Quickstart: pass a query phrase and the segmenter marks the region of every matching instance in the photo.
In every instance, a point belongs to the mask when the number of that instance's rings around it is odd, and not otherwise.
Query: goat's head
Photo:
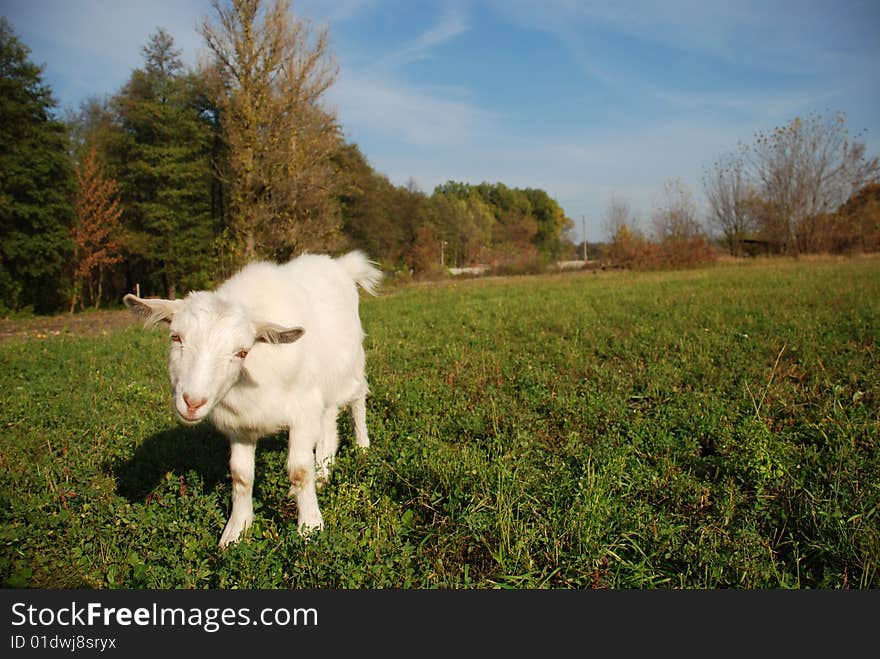
[[[300,327],[284,327],[266,322],[256,322],[250,319],[243,308],[224,299],[212,292],[193,292],[182,300],[142,299],[128,294],[123,300],[129,310],[144,319],[147,326],[167,324],[170,331],[169,376],[171,381],[173,406],[181,422],[188,425],[198,424],[240,379],[248,355],[255,343],[285,344],[295,342],[305,331]]]

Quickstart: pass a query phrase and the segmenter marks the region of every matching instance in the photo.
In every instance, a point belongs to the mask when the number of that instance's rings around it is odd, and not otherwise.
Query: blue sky
[[[645,225],[666,181],[679,177],[702,203],[701,175],[714,160],[754,135],[810,113],[846,112],[851,135],[863,131],[870,155],[880,154],[880,1],[730,1],[594,2],[571,0],[438,0],[307,0],[292,3],[295,13],[327,26],[341,73],[326,102],[335,109],[348,138],[358,143],[373,166],[400,186],[412,178],[426,193],[445,180],[502,182],[513,187],[542,187],[562,204],[581,238],[581,218],[586,215],[588,238],[603,239],[603,218],[612,196],[627,201]],[[115,93],[142,60],[140,51],[152,31],[161,26],[172,34],[190,64],[205,51],[195,25],[212,11],[208,0],[0,0],[0,13],[9,17],[18,36],[30,47],[62,107],[76,107],[89,96]]]

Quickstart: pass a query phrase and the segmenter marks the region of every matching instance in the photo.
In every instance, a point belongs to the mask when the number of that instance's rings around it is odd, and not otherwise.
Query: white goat
[[[338,447],[337,418],[340,407],[350,406],[358,447],[368,447],[365,399],[368,391],[356,283],[373,296],[383,275],[360,251],[354,251],[336,259],[321,255],[303,255],[283,265],[261,262],[250,264],[213,291],[192,292],[182,300],[143,299],[127,294],[123,303],[150,326],[168,322],[170,331],[169,373],[174,408],[181,423],[194,425],[206,418],[230,439],[230,468],[232,480],[232,511],[220,540],[221,548],[237,540],[253,521],[253,490],[256,442],[260,437],[286,429],[289,433],[287,469],[291,485],[290,494],[297,500],[299,532],[324,527],[315,487],[325,482]]]

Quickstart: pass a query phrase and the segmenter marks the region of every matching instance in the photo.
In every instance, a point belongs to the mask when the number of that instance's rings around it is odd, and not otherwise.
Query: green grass
[[[460,282],[398,289],[362,302],[372,394],[367,406],[373,448],[364,456],[352,448],[350,421],[340,418],[343,443],[331,483],[318,494],[327,529],[306,543],[296,533],[296,508],[287,498],[284,437],[264,439],[257,453],[256,523],[246,540],[222,553],[216,547],[230,503],[227,442],[210,428],[177,426],[170,408],[165,362],[166,336],[133,328],[104,337],[17,341],[0,346],[0,577],[6,586],[114,588],[594,588],[880,588],[880,258],[852,260],[771,261],[682,272],[577,274]]]

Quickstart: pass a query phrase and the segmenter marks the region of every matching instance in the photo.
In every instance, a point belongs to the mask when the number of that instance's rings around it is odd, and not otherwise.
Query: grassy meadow
[[[362,300],[371,395],[367,405],[372,447],[365,455],[353,449],[350,419],[340,416],[342,444],[331,482],[319,494],[326,530],[306,542],[297,535],[295,505],[286,498],[285,437],[266,438],[257,450],[256,521],[247,539],[223,552],[216,547],[231,503],[227,443],[209,426],[178,426],[170,409],[165,334],[133,327],[102,336],[11,340],[0,347],[0,580],[7,587],[72,588],[879,588],[880,571],[880,259],[763,261],[660,273],[605,272],[462,281],[388,289],[379,298]]]

